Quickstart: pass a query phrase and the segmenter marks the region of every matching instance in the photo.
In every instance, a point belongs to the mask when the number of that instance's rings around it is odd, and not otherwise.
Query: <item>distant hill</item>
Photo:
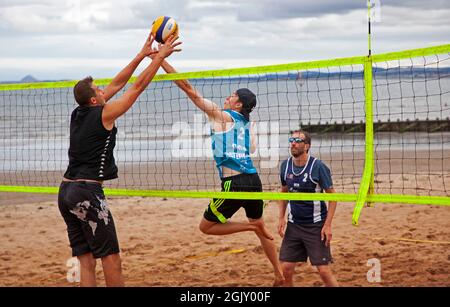
[[[0,81],[0,84],[8,84],[25,83],[29,83],[40,82],[42,81],[37,79],[31,75],[27,75],[24,77],[19,81]]]
[[[19,83],[28,83],[39,82],[39,80],[35,78],[31,75],[28,75],[26,76],[19,81]]]
[[[27,75],[24,77],[19,81],[0,81],[0,84],[10,84],[27,83],[46,82],[52,82],[65,81],[69,81],[64,79],[58,80],[40,80],[31,75]]]

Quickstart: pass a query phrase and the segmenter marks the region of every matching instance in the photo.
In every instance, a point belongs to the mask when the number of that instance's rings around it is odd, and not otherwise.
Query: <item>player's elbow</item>
[[[333,187],[329,187],[331,188],[324,189],[326,193],[336,193],[335,189]]]

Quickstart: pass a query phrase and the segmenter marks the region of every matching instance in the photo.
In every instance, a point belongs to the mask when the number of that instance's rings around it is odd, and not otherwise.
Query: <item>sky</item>
[[[153,20],[160,15],[172,16],[179,25],[183,51],[173,55],[168,59],[180,72],[277,64],[362,55],[367,55],[367,2],[363,0],[136,0],[0,0],[0,81],[10,81],[19,80],[29,74],[40,80],[76,80],[91,74],[95,79],[113,77],[139,52],[150,30]],[[450,43],[450,0],[371,0],[375,4],[372,28],[372,53],[381,53]],[[143,63],[136,73],[145,68]]]

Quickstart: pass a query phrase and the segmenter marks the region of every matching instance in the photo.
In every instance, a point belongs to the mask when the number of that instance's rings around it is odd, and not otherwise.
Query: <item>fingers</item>
[[[279,225],[278,230],[278,232],[281,238],[285,237],[284,236],[284,227],[283,225]]]
[[[179,36],[174,36],[173,34],[171,35],[170,35],[168,39],[166,40],[166,44],[167,43],[171,44],[179,38]]]
[[[171,51],[175,52],[179,52],[183,49],[179,48],[175,48]],[[179,45],[178,43],[177,46]],[[176,46],[171,46],[174,47]]]
[[[173,42],[172,47],[176,47],[182,44],[182,42],[175,42],[177,43],[174,43]]]
[[[170,40],[166,40],[166,41],[162,46],[160,43],[159,48],[159,49],[163,48],[167,50],[170,54],[173,52],[178,52],[182,50],[181,48],[175,48],[178,46],[182,44],[182,42],[174,42],[174,40],[172,39],[168,39]],[[172,38],[174,37],[170,37]]]
[[[158,53],[158,51],[156,50],[151,50],[149,54],[149,55],[153,55]]]
[[[323,234],[322,238],[323,237],[325,237],[321,239],[323,240],[322,241],[325,239],[325,246],[329,247],[327,246],[329,246],[331,241],[332,235],[333,234],[329,233],[327,234]]]
[[[155,39],[155,38],[152,33],[153,32],[150,32],[147,38],[145,43],[145,47],[149,48],[148,47],[152,48],[151,47],[152,45]]]

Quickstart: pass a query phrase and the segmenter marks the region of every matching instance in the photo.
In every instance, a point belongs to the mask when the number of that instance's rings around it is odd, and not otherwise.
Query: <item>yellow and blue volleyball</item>
[[[176,22],[172,17],[164,16],[158,16],[160,17],[156,18],[152,25],[152,27],[151,31],[156,41],[160,43],[164,43],[169,36],[173,34],[176,36],[178,35],[178,26]]]

